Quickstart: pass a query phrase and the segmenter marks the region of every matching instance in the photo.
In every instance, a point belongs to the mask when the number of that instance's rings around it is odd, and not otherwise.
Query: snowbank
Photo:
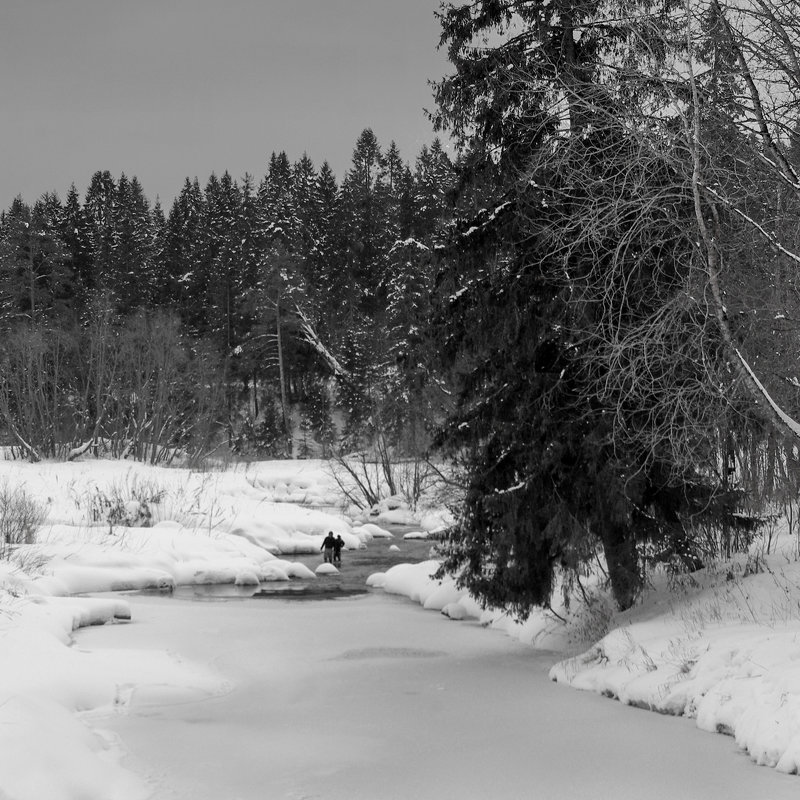
[[[222,678],[180,663],[167,653],[122,652],[100,656],[71,647],[71,632],[79,626],[118,623],[131,619],[131,606],[124,601],[75,596],[90,593],[151,589],[168,592],[181,585],[214,584],[256,585],[270,581],[317,580],[313,569],[291,560],[292,555],[316,553],[329,530],[341,536],[347,549],[360,549],[373,540],[393,538],[383,525],[396,521],[422,524],[398,498],[386,502],[381,524],[372,517],[355,524],[340,513],[341,491],[324,461],[267,462],[204,472],[118,461],[89,459],[70,463],[30,463],[0,460],[0,491],[6,499],[25,497],[32,512],[20,526],[15,544],[0,552],[0,788],[1,800],[135,800],[149,796],[147,788],[119,765],[119,745],[103,731],[90,728],[92,714],[123,711],[133,694],[147,692],[163,699],[183,692],[212,694],[224,690]]]
[[[296,553],[317,553],[328,530],[341,535],[350,550],[394,538],[384,525],[402,518],[418,529],[406,538],[422,538],[441,527],[443,516],[431,512],[426,523],[394,497],[366,519],[354,522],[338,513],[328,468],[320,462],[270,462],[222,472],[199,473],[109,461],[36,465],[0,461],[0,490],[21,490],[40,504],[42,515],[31,542],[15,545],[0,566],[0,798],[19,800],[135,800],[149,796],[146,787],[120,766],[120,745],[104,731],[92,728],[93,714],[124,711],[134,694],[151,693],[153,697],[211,696],[228,688],[220,675],[181,662],[166,652],[111,651],[102,656],[70,646],[72,630],[85,625],[124,624],[134,615],[126,599],[78,597],[83,594],[146,588],[168,591],[179,585],[213,583],[253,585],[269,581],[316,580],[315,571],[290,559]],[[793,554],[745,559],[686,578],[681,587],[657,576],[642,605],[618,615],[596,576],[585,579],[579,599],[557,590],[553,609],[537,611],[522,623],[501,609],[484,609],[451,578],[434,579],[439,561],[397,565],[368,579],[368,584],[408,598],[447,617],[498,629],[526,644],[568,655],[551,669],[551,679],[645,708],[692,718],[700,729],[730,733],[755,761],[785,772],[800,772],[800,566]]]
[[[131,619],[130,604],[121,599],[40,597],[17,597],[2,592],[0,604],[4,612],[0,618],[0,796],[21,800],[70,800],[77,798],[104,800],[135,800],[151,796],[147,786],[120,765],[121,751],[117,742],[102,731],[86,726],[91,711],[122,710],[134,692],[157,686],[166,698],[178,700],[190,694],[211,696],[226,690],[225,680],[209,671],[180,663],[167,654],[128,650],[91,654],[70,646],[72,631],[79,627]]]
[[[152,795],[150,788],[120,765],[120,745],[105,731],[91,727],[93,717],[123,712],[133,696],[146,694],[161,703],[227,691],[226,680],[208,670],[185,664],[166,652],[104,651],[101,655],[72,647],[72,631],[81,626],[122,623],[132,618],[131,607],[124,599],[75,597],[87,593],[143,589],[168,591],[181,584],[227,583],[245,585],[267,581],[314,580],[316,576],[307,566],[284,559],[285,554],[317,551],[328,529],[341,534],[348,548],[362,547],[369,534],[357,534],[339,515],[288,503],[299,502],[330,506],[334,500],[318,464],[265,464],[236,471],[200,473],[112,461],[36,464],[0,461],[0,489],[12,504],[20,492],[35,506],[0,566],[0,798],[22,800],[141,800]]]
[[[576,687],[609,695],[631,705],[693,718],[700,729],[730,734],[756,762],[792,774],[800,769],[800,564],[775,555],[754,563],[738,561],[721,570],[697,572],[679,594],[654,591],[643,605],[614,619],[616,627],[587,651],[554,665],[550,678]]]
[[[625,613],[614,613],[610,599],[593,583],[587,580],[587,603],[574,600],[571,609],[558,604],[553,611],[536,611],[523,623],[498,609],[483,609],[449,577],[440,582],[432,578],[439,562],[431,561],[415,565],[403,564],[369,577],[368,584],[408,598],[455,620],[476,620],[535,647],[562,652],[575,651],[577,645],[599,638],[589,649],[556,663],[550,671],[550,679],[618,699],[624,703],[659,712],[693,718],[700,729],[729,734],[757,763],[793,774],[800,770],[800,564],[783,556],[740,560],[720,569],[688,575],[681,589],[661,576],[640,605]]]

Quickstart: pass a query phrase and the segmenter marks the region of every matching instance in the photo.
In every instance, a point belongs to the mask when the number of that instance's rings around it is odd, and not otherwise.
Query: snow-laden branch
[[[431,248],[412,237],[410,237],[403,240],[396,240],[389,252],[390,256],[396,253],[399,249],[408,248],[414,248],[420,251],[429,252]]]
[[[755,374],[747,361],[738,349],[733,349],[741,364],[748,374],[760,393],[786,429],[796,437],[800,439],[800,424],[786,413],[774,400]]]
[[[76,446],[69,450],[66,456],[66,461],[74,461],[90,450],[93,446],[97,444],[96,439],[93,437],[88,439],[79,445]]]
[[[456,234],[456,239],[461,243],[488,229],[496,220],[499,216],[513,206],[513,201],[504,201],[495,207],[491,212],[487,209],[482,209],[475,215],[469,228]],[[436,245],[433,249],[438,252],[444,252],[448,250],[452,247],[452,243]]]
[[[40,462],[42,459],[41,455],[36,448],[25,439],[7,415],[5,415],[5,422],[23,450],[28,453],[32,462]]]
[[[786,256],[796,263],[800,265],[800,255],[788,249],[773,235],[768,231],[758,222],[712,188],[705,184],[704,190],[713,196],[723,204],[731,211],[760,233],[769,243],[772,247],[782,254]]]
[[[349,383],[351,380],[351,376],[348,370],[343,367],[338,360],[323,343],[310,321],[299,306],[295,304],[294,310],[300,322],[300,330],[302,337],[314,350],[328,366],[336,377]]]

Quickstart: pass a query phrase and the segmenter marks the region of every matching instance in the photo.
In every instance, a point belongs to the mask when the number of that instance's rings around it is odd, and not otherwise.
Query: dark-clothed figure
[[[344,545],[344,541],[340,535],[336,535],[333,553],[333,563],[341,565],[341,552]]]
[[[334,554],[336,546],[336,539],[331,530],[324,539],[320,549],[323,553],[325,563],[333,563]]]

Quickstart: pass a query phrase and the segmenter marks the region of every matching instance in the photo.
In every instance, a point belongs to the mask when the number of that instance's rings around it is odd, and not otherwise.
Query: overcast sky
[[[428,79],[439,79],[448,69],[444,53],[437,51],[439,0],[0,0],[0,94],[2,153],[0,160],[0,207],[6,208],[18,193],[31,203],[45,191],[56,191],[62,198],[73,181],[82,195],[94,171],[106,169],[139,178],[148,197],[168,207],[187,176],[205,181],[212,172],[263,177],[270,152],[285,150],[292,161],[307,152],[317,166],[327,159],[340,179],[348,167],[357,135],[370,126],[384,147],[394,138],[404,159],[412,162],[420,147],[434,136],[422,109],[434,107]]]

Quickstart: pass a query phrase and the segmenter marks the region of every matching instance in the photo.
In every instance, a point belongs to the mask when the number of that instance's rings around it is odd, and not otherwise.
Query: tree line
[[[385,427],[399,441],[418,425],[411,409],[420,392],[410,391],[397,364],[408,350],[407,341],[426,312],[432,278],[431,253],[434,238],[446,217],[455,168],[438,139],[421,149],[412,166],[403,160],[394,142],[384,150],[369,128],[356,140],[351,167],[339,184],[327,162],[317,169],[307,155],[292,164],[284,152],[271,154],[263,180],[211,175],[204,187],[188,178],[168,212],[148,201],[137,178],[96,172],[82,199],[73,184],[64,201],[48,193],[29,206],[18,196],[0,218],[0,328],[3,332],[0,416],[9,442],[31,458],[72,456],[102,446],[114,453],[162,461],[182,447],[202,454],[222,442],[240,454],[283,456],[295,451],[327,453],[344,439],[352,448]]]

